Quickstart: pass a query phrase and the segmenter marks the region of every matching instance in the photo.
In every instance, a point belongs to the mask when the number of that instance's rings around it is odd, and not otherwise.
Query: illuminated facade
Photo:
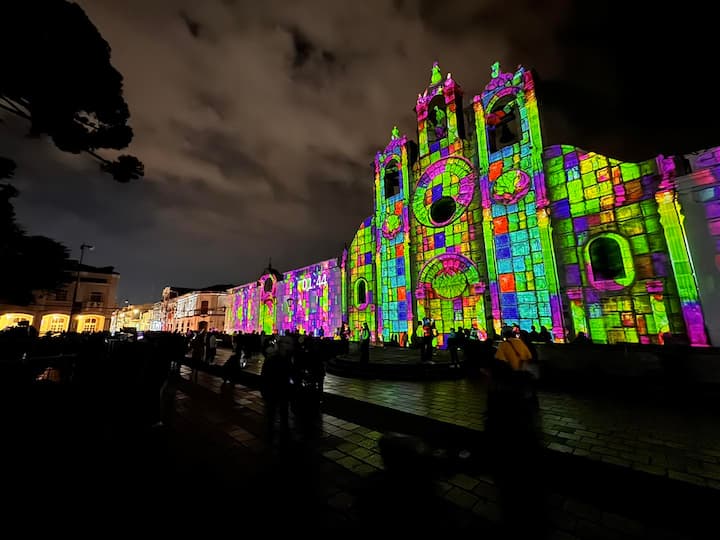
[[[75,294],[76,303],[73,315],[72,331],[81,332],[96,332],[109,330],[112,312],[117,308],[117,289],[120,275],[111,267],[96,267],[84,264],[80,265],[77,261],[70,261],[68,271],[72,277],[71,281],[54,291],[38,291],[35,295],[35,302],[27,306],[17,306],[0,304],[0,330],[16,325],[22,321],[36,328],[41,335],[68,331],[72,301]]]
[[[112,333],[132,328],[139,332],[146,332],[152,330],[153,308],[154,304],[148,304],[130,305],[117,310],[112,313],[109,330]]]
[[[533,75],[523,67],[507,74],[494,64],[489,84],[464,107],[462,88],[434,64],[429,86],[418,96],[415,108],[418,130],[417,144],[393,129],[389,144],[374,157],[374,213],[362,222],[352,242],[333,268],[338,274],[328,286],[328,300],[298,297],[298,277],[309,269],[267,276],[231,291],[232,308],[225,326],[230,330],[269,332],[299,327],[307,331],[323,326],[326,333],[340,319],[349,323],[355,337],[366,322],[376,342],[413,335],[421,319],[435,319],[442,347],[451,328],[475,328],[480,335],[499,333],[503,325],[519,324],[523,329],[546,327],[558,341],[568,341],[582,331],[597,343],[662,343],[667,334],[684,335],[693,346],[709,345],[707,321],[719,328],[720,254],[720,151],[712,150],[690,159],[692,173],[685,176],[687,159],[660,156],[640,163],[628,163],[566,145],[544,146]],[[687,234],[685,219],[691,204],[696,204],[692,221],[693,234]],[[697,261],[704,267],[702,279],[697,279]],[[309,268],[332,264],[329,260]]]
[[[228,300],[229,308],[226,315],[225,327],[227,332],[260,333],[270,334],[296,330],[304,334],[332,336],[343,321],[343,262],[333,259],[282,274],[269,266],[256,281],[233,288],[228,291]]]
[[[161,327],[163,331],[185,333],[189,331],[196,331],[204,327],[209,331],[224,331],[225,318],[227,306],[227,296],[226,291],[229,285],[216,285],[202,289],[193,289],[173,287],[167,287],[163,290],[162,301],[159,306],[153,305],[149,323],[151,328]],[[158,314],[162,323],[158,325]]]

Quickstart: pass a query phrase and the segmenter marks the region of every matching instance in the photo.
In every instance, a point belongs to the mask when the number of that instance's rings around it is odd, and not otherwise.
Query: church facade
[[[710,345],[676,182],[683,173],[683,159],[662,156],[639,163],[628,163],[566,145],[544,146],[532,72],[520,66],[515,72],[503,72],[496,62],[488,85],[465,106],[463,91],[450,74],[444,76],[435,63],[429,86],[417,97],[417,144],[393,129],[389,144],[375,156],[373,214],[362,222],[349,248],[336,259],[297,271],[264,275],[258,282],[231,289],[229,305],[243,307],[227,311],[226,330],[275,332],[298,327],[310,332],[321,326],[326,336],[344,321],[356,332],[367,322],[375,342],[412,336],[421,319],[434,319],[442,347],[452,327],[475,328],[480,335],[499,332],[504,324],[518,324],[524,329],[547,327],[558,341],[568,341],[582,331],[597,343],[660,343],[667,334],[684,335],[692,346]]]

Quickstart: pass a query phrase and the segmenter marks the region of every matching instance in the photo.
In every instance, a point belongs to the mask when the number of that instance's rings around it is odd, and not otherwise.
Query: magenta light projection
[[[342,323],[342,269],[336,259],[332,259],[300,269],[286,272],[280,286],[279,300],[282,306],[278,318],[278,325],[281,331],[287,331],[298,330],[304,334],[331,336]]]

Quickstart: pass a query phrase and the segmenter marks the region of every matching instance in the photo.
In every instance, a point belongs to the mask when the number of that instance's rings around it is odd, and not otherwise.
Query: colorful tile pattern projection
[[[420,165],[422,169],[441,158],[462,152],[463,146],[463,120],[461,99],[463,91],[450,75],[443,79],[437,61],[433,66],[431,85],[422,95],[418,95],[416,106],[418,126]]]
[[[484,233],[488,254],[491,292],[496,331],[500,331],[499,324],[519,324],[521,328],[544,326],[551,330],[556,340],[563,341],[565,334],[550,222],[546,209],[548,204],[545,192],[545,184],[542,160],[542,140],[533,80],[530,72],[521,67],[514,73],[502,73],[497,63],[493,67],[493,78],[483,93],[474,100],[479,159],[484,173],[479,180],[483,195]]]
[[[659,343],[661,334],[667,332],[682,332],[684,328],[681,308],[657,203],[653,194],[658,190],[661,179],[654,160],[637,164],[625,163],[570,146],[553,146],[545,150],[546,175],[555,231],[558,267],[566,288],[574,333],[587,332],[596,343],[626,342]],[[616,272],[618,277],[607,279],[595,275],[592,254],[593,243],[605,238],[610,249],[616,249],[622,266]]]
[[[372,340],[376,340],[377,332],[375,309],[375,240],[376,233],[373,218],[369,217],[362,223],[353,240],[348,254],[349,278],[348,292],[350,299],[348,306],[348,322],[354,339],[358,339],[363,323],[367,323],[371,330]]]
[[[395,128],[388,146],[375,157],[375,207],[340,258],[283,274],[271,273],[254,282],[233,289],[227,328],[244,332],[323,328],[328,336],[347,318],[355,340],[366,322],[374,342],[386,341],[404,332],[414,335],[418,320],[428,316],[436,321],[442,347],[450,329],[459,326],[499,332],[503,324],[518,324],[523,328],[546,326],[560,342],[574,337],[582,330],[597,343],[660,343],[667,333],[686,334],[693,345],[707,345],[705,321],[677,187],[677,159],[661,157],[641,163],[625,163],[570,146],[543,147],[538,106],[531,72],[521,67],[509,74],[494,63],[490,82],[466,112],[462,107],[462,90],[450,75],[443,76],[437,63],[432,68],[430,86],[417,97],[418,148]],[[719,170],[694,179],[704,182],[702,208],[711,222],[702,237],[707,244],[720,236],[720,151],[696,158]],[[711,267],[720,248],[709,246]],[[464,133],[464,120],[475,124],[471,134]]]
[[[519,324],[522,329],[544,326],[551,330],[557,340],[563,340],[565,334],[549,219],[546,210],[547,205],[542,158],[542,143],[533,80],[530,72],[520,68],[514,74],[501,72],[497,63],[493,67],[493,78],[483,93],[474,100],[480,166],[483,172],[480,182],[483,197],[484,229],[487,253],[493,314],[498,333],[502,324]],[[503,130],[500,136],[495,130]]]
[[[225,327],[227,332],[234,332],[238,331],[244,333],[260,332],[261,328],[259,322],[260,290],[257,281],[231,289],[228,294],[230,295],[229,308],[226,312],[226,322]]]
[[[414,218],[412,254],[415,264],[420,270],[415,291],[418,320],[428,317],[435,320],[439,335],[438,344],[443,347],[451,328],[477,328],[481,333],[486,332],[484,297],[485,284],[478,271],[477,260],[482,260],[482,245],[478,232],[481,219],[481,209],[475,188],[476,180],[475,169],[469,161],[459,156],[451,156],[434,163],[423,172],[415,190],[412,206]]]
[[[376,174],[375,185],[376,223],[380,224],[376,229],[376,274],[378,278],[377,289],[377,331],[384,341],[390,341],[392,337],[404,343],[406,337],[412,335],[413,307],[411,281],[409,221],[409,184],[408,180],[410,176],[408,142],[406,137],[401,137],[395,128],[390,142],[384,152],[376,154],[375,165]]]
[[[278,300],[281,307],[278,317],[278,326],[281,331],[297,330],[310,335],[317,335],[321,327],[325,336],[331,336],[342,324],[342,270],[336,259],[332,259],[311,266],[285,273],[283,279],[279,284]]]

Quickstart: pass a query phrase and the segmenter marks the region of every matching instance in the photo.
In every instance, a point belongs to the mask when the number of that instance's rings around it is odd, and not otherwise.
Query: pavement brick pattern
[[[613,397],[609,395],[586,397],[542,390],[539,394],[540,418],[545,446],[549,449],[698,485],[720,490],[720,433],[715,415],[709,411],[674,408]],[[390,381],[354,379],[328,375],[325,382],[326,392],[382,406],[475,430],[483,430],[488,381],[481,379],[468,379],[437,381]],[[263,360],[256,358],[245,369],[258,374]]]
[[[291,432],[303,449],[317,458],[318,490],[313,495],[325,509],[323,526],[345,526],[358,521],[356,506],[364,481],[383,470],[383,461],[378,449],[381,432],[323,413],[319,431],[309,439],[291,418]],[[275,446],[265,438],[264,405],[259,392],[239,385],[222,385],[219,378],[201,372],[195,384],[189,382],[190,371],[183,367],[173,409],[180,424],[199,426],[218,437],[234,452],[240,452],[261,459],[273,453]],[[463,409],[468,409],[465,399],[481,394],[479,382],[459,381],[432,383],[384,383],[376,381],[354,381],[328,377],[327,390],[420,414],[427,414],[446,421],[460,420],[480,429],[482,398],[473,399],[473,413],[461,418]],[[560,540],[587,539],[684,538],[672,532],[657,530],[651,526],[559,494],[550,494],[548,511],[552,529],[550,538]],[[612,431],[599,430],[590,422],[577,422],[578,418],[591,418],[591,413],[578,408],[575,415],[565,415],[566,408],[576,406],[574,401],[562,400],[563,396],[543,395],[543,411],[549,438],[547,444],[559,445],[558,451],[587,450],[633,463],[641,463],[621,456],[630,452],[626,449],[614,448],[610,444],[619,445],[617,432],[628,433],[639,417],[630,415]],[[450,504],[453,526],[486,529],[501,521],[501,509],[493,480],[489,476],[461,472],[436,478],[435,488],[438,499]],[[669,438],[645,443],[637,436],[633,440],[650,446],[631,446],[636,449],[655,447],[678,449],[664,444],[673,440]],[[618,452],[617,456],[592,450],[593,446]],[[577,444],[590,439],[597,442],[586,448]],[[645,466],[661,468],[649,456]],[[601,422],[610,416],[595,412]],[[697,458],[698,463],[718,463]],[[668,461],[665,468],[680,465]],[[697,456],[715,456],[698,452]],[[668,451],[656,455],[669,456]]]

